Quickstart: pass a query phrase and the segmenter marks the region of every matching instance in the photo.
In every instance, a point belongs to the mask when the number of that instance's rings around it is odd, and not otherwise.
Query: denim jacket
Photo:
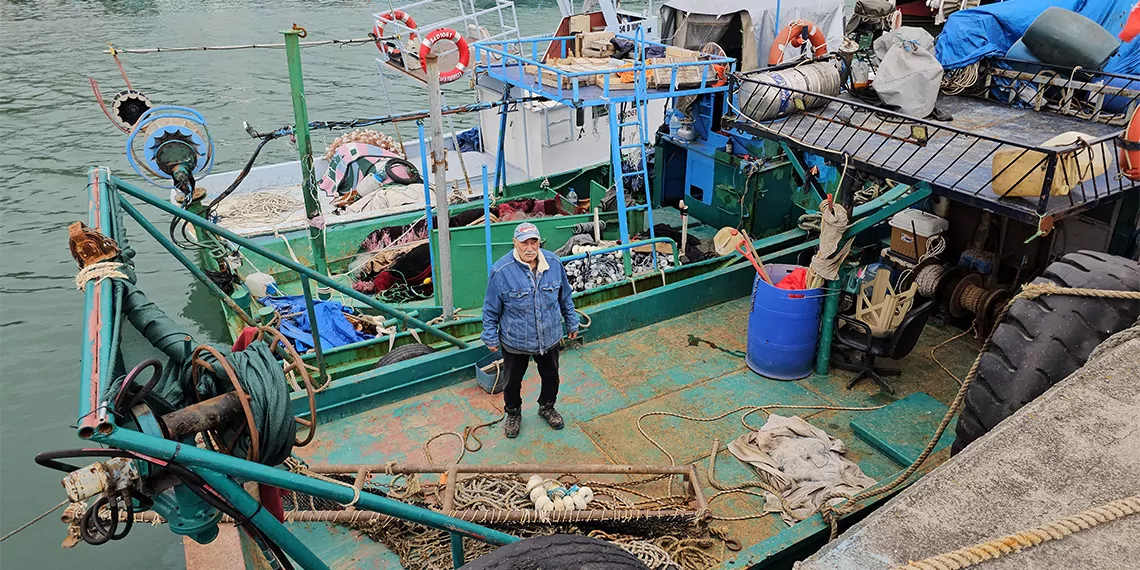
[[[577,332],[579,321],[571,299],[572,291],[562,264],[554,253],[541,249],[537,273],[516,257],[514,250],[503,257],[492,267],[482,312],[483,326],[482,340],[488,347],[507,346],[518,351],[534,354],[544,354],[563,339],[563,319],[569,332]]]

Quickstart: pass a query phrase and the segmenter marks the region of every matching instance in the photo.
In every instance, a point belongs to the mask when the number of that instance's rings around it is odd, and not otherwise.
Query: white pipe
[[[444,321],[452,320],[454,314],[450,249],[448,198],[448,187],[446,183],[446,154],[443,138],[443,125],[438,65],[438,56],[429,53],[426,58],[426,75],[428,86],[430,121],[431,125],[432,167],[436,197],[440,263],[439,278]]]

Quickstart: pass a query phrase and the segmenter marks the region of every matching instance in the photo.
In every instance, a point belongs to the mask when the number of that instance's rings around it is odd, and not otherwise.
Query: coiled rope
[[[88,283],[94,280],[97,285],[102,281],[108,278],[113,278],[127,280],[128,276],[123,273],[123,264],[116,261],[105,261],[91,264],[82,268],[77,274],[75,278],[75,282],[78,290],[85,290]]]
[[[892,570],[960,570],[990,560],[1071,535],[1123,517],[1140,513],[1140,495],[1134,495],[1105,504],[1049,523],[951,552],[917,561],[912,561],[906,565],[897,567]]]
[[[929,457],[954,416],[960,411],[968,390],[976,377],[982,357],[990,348],[995,331],[1018,299],[1030,300],[1043,295],[1063,295],[1115,299],[1140,300],[1140,291],[1125,291],[1063,287],[1050,283],[1031,283],[1023,286],[1022,290],[1008,302],[994,320],[994,326],[984,342],[980,351],[943,419],[923,450],[911,465],[893,480],[880,487],[873,487],[851,496],[836,493],[826,496],[820,508],[821,515],[831,528],[830,538],[834,539],[838,534],[838,522],[841,517],[855,510],[857,503],[887,494],[899,487],[922,466]],[[831,499],[841,498],[846,500],[836,505],[831,505]]]

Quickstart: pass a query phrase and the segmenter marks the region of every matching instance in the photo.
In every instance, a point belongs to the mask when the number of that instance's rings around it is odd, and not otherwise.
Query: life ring
[[[422,69],[427,72],[427,59],[435,43],[441,40],[451,40],[456,44],[459,54],[459,61],[453,69],[441,73],[439,78],[440,84],[450,83],[460,78],[464,73],[470,62],[470,49],[465,39],[455,30],[448,28],[439,28],[428,33],[421,43],[419,53]]]
[[[784,52],[788,45],[798,49],[804,45],[803,32],[806,27],[815,58],[827,55],[826,39],[821,29],[811,22],[804,20],[795,20],[782,30],[775,40],[770,51],[768,61],[769,65],[777,65],[783,62]]]
[[[417,25],[414,19],[408,14],[400,9],[395,11],[379,15],[374,25],[373,33],[377,39],[377,47],[383,52],[390,55],[394,55],[400,51],[398,48],[388,43],[378,40],[384,36],[383,32],[385,22],[398,21],[404,24],[407,28],[416,29]],[[417,37],[415,33],[411,31],[410,39],[414,41]]]
[[[1133,181],[1140,180],[1140,124],[1139,113],[1134,111],[1131,117],[1119,143],[1120,147],[1119,154],[1119,162],[1123,175]]]

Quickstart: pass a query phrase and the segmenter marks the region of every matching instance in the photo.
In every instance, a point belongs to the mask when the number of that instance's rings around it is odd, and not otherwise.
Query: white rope
[[[127,275],[122,272],[123,264],[113,261],[105,261],[92,264],[81,269],[77,274],[75,278],[75,282],[78,290],[85,290],[88,283],[93,280],[98,284],[106,278],[128,279]]]
[[[303,202],[295,198],[271,192],[255,192],[247,195],[232,197],[222,201],[215,210],[219,217],[239,224],[251,222],[259,222],[269,224],[280,223],[287,215],[303,208]]]

